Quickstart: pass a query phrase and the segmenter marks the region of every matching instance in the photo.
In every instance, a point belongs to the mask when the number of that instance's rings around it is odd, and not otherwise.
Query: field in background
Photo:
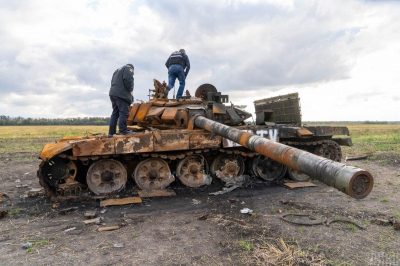
[[[25,152],[32,152],[39,153],[45,143],[52,142],[64,136],[81,136],[98,133],[106,134],[108,131],[108,126],[0,126],[0,153]]]
[[[350,131],[354,146],[349,148],[353,151],[359,153],[389,152],[391,153],[400,154],[400,124],[349,124],[345,126],[347,126]]]
[[[107,134],[108,126],[0,126],[0,153],[21,152],[31,152],[38,153],[44,144],[55,140],[64,136],[77,136],[98,133]],[[343,150],[348,154],[353,154],[381,152],[387,152],[400,154],[400,124],[376,124],[344,123],[338,122],[336,123],[328,123],[332,125],[344,125],[349,127],[354,146]]]

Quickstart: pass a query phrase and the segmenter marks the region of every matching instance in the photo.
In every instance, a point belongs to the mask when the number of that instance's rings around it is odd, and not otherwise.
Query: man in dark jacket
[[[118,120],[119,134],[128,134],[132,132],[127,129],[127,121],[129,110],[129,106],[133,101],[133,97],[132,93],[134,88],[134,68],[132,64],[128,64],[123,66],[115,71],[112,77],[111,83],[111,87],[109,93],[110,98],[112,105],[113,110],[111,115],[109,129],[109,136],[116,134],[116,130],[117,122]]]
[[[190,64],[189,59],[184,49],[181,49],[172,53],[167,60],[165,65],[168,69],[168,90],[171,90],[174,86],[177,77],[179,81],[179,86],[178,91],[176,97],[178,99],[182,97],[184,90],[185,84],[185,80],[189,72],[190,68]]]

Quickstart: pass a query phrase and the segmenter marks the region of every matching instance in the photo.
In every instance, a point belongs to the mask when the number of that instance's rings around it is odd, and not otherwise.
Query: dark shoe
[[[134,132],[130,130],[127,130],[122,132],[118,133],[121,135],[130,135],[134,134]]]

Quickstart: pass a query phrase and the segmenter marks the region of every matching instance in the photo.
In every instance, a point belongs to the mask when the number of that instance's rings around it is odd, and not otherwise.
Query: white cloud
[[[80,1],[31,0],[20,2],[0,1],[0,114],[15,116],[57,117],[109,115],[111,108],[107,94],[112,73],[120,65],[131,62],[135,65],[135,98],[145,100],[153,78],[166,79],[167,75],[164,64],[169,53],[182,47],[187,50],[192,66],[187,82],[187,88],[193,92],[201,83],[213,83],[225,93],[230,93],[233,102],[249,105],[250,110],[253,100],[288,92],[299,91],[302,101],[303,116],[305,120],[400,120],[400,114],[397,110],[400,102],[399,84],[400,40],[399,24],[400,4],[395,1],[312,1],[270,0],[180,1],[176,0],[162,1],[125,0],[117,1],[96,0]]]

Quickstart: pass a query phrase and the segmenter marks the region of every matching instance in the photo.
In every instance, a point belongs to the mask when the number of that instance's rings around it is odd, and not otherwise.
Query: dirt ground
[[[29,189],[39,187],[36,174],[39,162],[32,153],[12,153],[0,155],[0,192],[7,194],[11,199],[13,204],[9,209],[8,215],[0,219],[0,265],[220,265],[264,265],[270,264],[335,265],[400,265],[400,234],[388,220],[400,220],[400,162],[398,157],[384,156],[349,163],[370,171],[375,177],[374,191],[364,200],[355,200],[336,190],[316,181],[317,187],[289,190],[283,187],[255,182],[251,187],[241,188],[223,195],[209,196],[208,192],[219,190],[218,185],[196,190],[175,186],[177,197],[144,199],[142,204],[102,208],[96,200],[77,202],[63,202],[55,209],[46,197],[23,197]],[[308,226],[291,224],[282,220],[282,215],[290,213],[310,214],[319,218],[350,218],[366,228],[360,230],[356,225],[346,222]],[[97,210],[105,225],[120,225],[121,229],[105,232],[97,232],[98,225],[83,225],[84,211]],[[253,210],[253,215],[241,214],[240,210],[246,207]],[[28,242],[33,246],[25,249],[21,246]],[[76,206],[66,213],[61,210]]]

